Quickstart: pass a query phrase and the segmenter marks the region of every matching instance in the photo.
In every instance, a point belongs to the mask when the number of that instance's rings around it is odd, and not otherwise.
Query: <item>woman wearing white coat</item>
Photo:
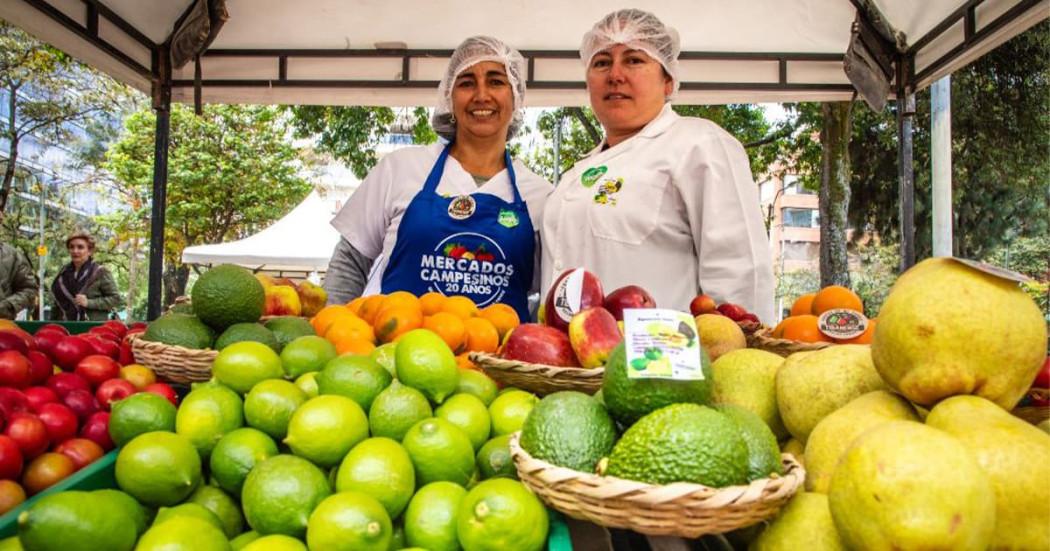
[[[679,34],[648,12],[626,8],[603,17],[584,37],[580,52],[586,67],[586,82],[592,108],[605,132],[605,140],[567,172],[546,205],[541,232],[543,242],[541,291],[545,294],[560,273],[579,266],[596,273],[607,291],[631,284],[640,285],[652,294],[658,306],[688,311],[690,300],[702,291],[717,301],[739,303],[767,323],[773,322],[773,278],[768,240],[761,214],[757,187],[752,178],[747,156],[740,142],[710,120],[677,116],[668,103],[678,88]]]

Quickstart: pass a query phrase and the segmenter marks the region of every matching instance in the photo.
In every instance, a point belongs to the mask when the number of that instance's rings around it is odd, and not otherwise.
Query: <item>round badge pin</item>
[[[454,198],[450,203],[448,209],[448,215],[452,218],[458,220],[462,220],[470,217],[475,212],[476,204],[474,198],[468,195],[462,195]]]

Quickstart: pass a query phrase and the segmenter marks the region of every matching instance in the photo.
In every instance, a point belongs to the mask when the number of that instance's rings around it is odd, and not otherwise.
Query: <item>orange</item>
[[[817,292],[813,300],[812,309],[812,314],[818,316],[828,310],[839,308],[849,309],[858,312],[863,313],[863,304],[859,296],[849,289],[843,286],[833,285],[824,288]]]
[[[412,294],[406,291],[396,291],[386,296],[377,311],[377,315],[388,309],[395,308],[412,308],[418,310],[422,315],[422,308],[419,299]]]
[[[355,355],[369,355],[377,347],[370,341],[355,337],[348,337],[334,343],[338,355],[350,354]]]
[[[440,311],[445,301],[445,297],[443,294],[436,292],[429,292],[419,297],[419,300],[424,316],[430,316]]]
[[[466,350],[474,352],[485,352],[492,353],[496,352],[499,346],[499,334],[492,322],[480,317],[473,317],[465,320],[464,324],[466,328],[467,335]]]
[[[457,367],[461,369],[472,370],[478,371],[479,370],[475,364],[469,359],[469,352],[465,352],[456,356]]]
[[[346,308],[356,315],[360,315],[360,310],[363,304],[367,299],[368,297],[361,296],[354,299],[347,304]]]
[[[13,329],[20,329],[14,321],[5,319],[0,319],[0,330]]]
[[[470,318],[477,316],[479,312],[477,307],[472,300],[464,296],[454,296],[446,298],[441,308],[441,311],[453,314],[464,320]]]
[[[818,317],[810,314],[805,314],[798,316],[793,316],[787,319],[783,329],[782,337],[785,339],[803,342],[831,342],[831,340],[818,330]]]
[[[324,335],[334,321],[346,318],[351,313],[344,305],[329,305],[321,309],[310,321],[311,324],[318,335]]]
[[[385,295],[380,294],[367,297],[365,301],[362,302],[357,315],[370,324],[372,324],[379,311],[381,306],[385,299]]]
[[[510,330],[516,327],[520,324],[520,319],[516,311],[510,306],[506,304],[499,303],[488,306],[480,311],[480,317],[489,320],[496,328],[501,338],[505,336]]]
[[[861,334],[851,339],[836,339],[835,342],[842,344],[871,344],[873,337],[876,323],[876,319],[870,319],[869,324],[865,331]]]
[[[785,326],[790,318],[790,317],[784,319],[777,324],[771,333],[771,337],[776,338],[782,338],[783,332]]]
[[[374,323],[376,337],[383,343],[390,342],[402,334],[422,326],[423,320],[421,312],[418,307],[406,306],[397,306],[383,309],[377,316]]]
[[[816,293],[809,293],[798,297],[791,307],[790,316],[795,316],[807,314],[812,314],[812,304]]]
[[[452,314],[445,312],[439,312],[424,318],[423,327],[437,334],[449,347],[454,352],[459,351],[466,341],[466,328],[464,322],[458,317]]]
[[[349,314],[348,316],[338,320],[331,325],[324,334],[325,338],[334,344],[342,341],[348,338],[357,338],[371,342],[375,342],[376,338],[372,326],[359,317]]]

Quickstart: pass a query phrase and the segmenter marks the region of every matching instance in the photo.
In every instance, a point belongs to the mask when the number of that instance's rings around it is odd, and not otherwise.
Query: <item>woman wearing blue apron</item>
[[[467,296],[480,307],[502,302],[513,307],[523,320],[530,318],[526,297],[538,287],[538,273],[535,269],[539,255],[536,229],[551,185],[519,163],[515,164],[506,151],[506,142],[520,128],[526,66],[521,54],[490,37],[471,37],[455,50],[439,89],[439,104],[431,121],[436,131],[449,143],[395,150],[381,160],[331,223],[343,237],[336,248],[324,282],[331,304],[343,304],[358,296],[404,290],[419,296],[428,292]]]

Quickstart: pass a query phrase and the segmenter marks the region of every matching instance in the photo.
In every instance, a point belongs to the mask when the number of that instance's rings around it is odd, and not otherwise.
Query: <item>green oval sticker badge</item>
[[[581,179],[582,185],[587,188],[588,188],[594,185],[600,177],[606,173],[608,169],[605,165],[602,165],[597,167],[592,167],[588,169],[582,174]]]

